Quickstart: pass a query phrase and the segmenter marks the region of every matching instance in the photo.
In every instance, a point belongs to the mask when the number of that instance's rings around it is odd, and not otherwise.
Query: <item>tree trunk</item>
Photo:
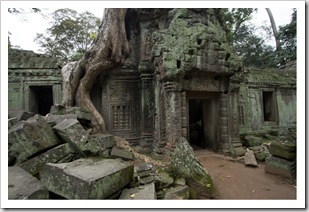
[[[268,8],[266,8],[266,10],[268,14],[271,24],[271,25],[273,32],[276,43],[276,50],[279,52],[281,48],[280,40],[278,36],[278,33],[275,21],[272,14],[271,10]]]
[[[93,44],[80,61],[75,65],[71,65],[71,70],[68,66],[65,72],[69,72],[67,79],[69,81],[63,89],[64,96],[62,104],[66,106],[72,106],[75,104],[88,110],[93,113],[92,125],[94,132],[108,133],[107,132],[104,120],[100,113],[96,109],[90,97],[90,93],[93,86],[94,82],[101,73],[122,64],[129,55],[129,47],[125,30],[125,17],[127,9],[122,8],[118,9],[105,9],[104,16],[98,32],[98,34]],[[63,68],[62,72],[64,72]]]

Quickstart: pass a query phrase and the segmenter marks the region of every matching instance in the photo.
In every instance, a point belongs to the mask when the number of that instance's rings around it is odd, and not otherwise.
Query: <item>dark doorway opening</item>
[[[53,104],[53,97],[52,86],[30,86],[30,97],[29,101],[30,107],[30,111],[44,116],[50,112],[51,107]]]
[[[188,140],[190,144],[194,149],[198,149],[203,148],[201,149],[209,148],[213,150],[218,150],[219,148],[218,122],[218,96],[215,94],[211,94],[207,99],[206,97],[199,99],[189,99],[188,103],[189,109],[189,130]]]
[[[204,132],[203,127],[204,129],[203,122],[203,101],[200,99],[190,99],[189,102],[189,141],[191,145],[195,148],[206,148],[204,137]]]

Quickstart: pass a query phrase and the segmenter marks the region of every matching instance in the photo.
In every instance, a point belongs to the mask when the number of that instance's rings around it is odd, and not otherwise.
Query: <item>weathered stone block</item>
[[[39,180],[32,176],[24,170],[18,166],[8,167],[8,199],[48,199],[49,197],[49,193],[47,189],[41,184]]]
[[[133,154],[133,153],[120,149],[118,149],[118,148],[114,146],[111,152],[111,158],[120,158],[126,160],[132,160],[134,159]]]
[[[262,138],[250,135],[246,136],[245,135],[244,141],[244,145],[248,147],[250,147],[259,146],[263,144],[263,140]]]
[[[238,148],[233,148],[234,152],[233,154],[236,156],[244,156],[246,152],[246,150],[242,147],[236,147]]]
[[[257,162],[255,158],[254,152],[251,150],[247,149],[247,153],[246,151],[244,158],[245,165],[249,166],[256,167],[258,166]]]
[[[148,163],[143,163],[135,166],[135,170],[137,173],[145,171],[151,171],[155,169],[155,166],[150,162],[146,162]]]
[[[53,105],[51,108],[50,114],[55,115],[60,115],[73,114],[77,115],[77,119],[85,120],[90,121],[91,121],[92,115],[89,111],[83,108],[79,107],[65,107],[61,105]]]
[[[22,121],[12,126],[8,132],[8,143],[9,155],[16,158],[16,163],[19,164],[25,161],[32,156],[37,153],[51,148],[59,144],[60,142],[50,126],[40,115],[37,115],[31,118],[26,121]]]
[[[188,186],[198,194],[198,199],[212,198],[214,197],[215,189],[212,179],[210,175],[207,171],[201,164],[195,156],[192,148],[188,142],[185,138],[181,138],[178,142],[172,156],[172,165],[178,177],[185,178]]]
[[[182,186],[178,186],[167,190],[165,195],[164,199],[181,200],[189,199],[190,195],[189,191],[189,187],[186,185]]]
[[[291,143],[287,144],[277,143],[279,142],[274,142],[270,144],[270,148],[269,150],[271,154],[285,159],[292,160],[296,158],[296,145]]]
[[[34,116],[36,114],[32,112],[28,112],[23,110],[9,110],[8,112],[9,118],[11,118],[12,122],[11,120],[12,125],[13,125],[22,120],[26,120]]]
[[[291,161],[281,158],[273,156],[270,156],[266,158],[265,163],[265,172],[267,172],[291,179],[293,179],[295,178],[296,170],[296,161]]]
[[[177,185],[182,185],[180,186],[186,185],[186,180],[183,178],[178,178],[176,179],[174,184]]]
[[[115,144],[114,136],[107,134],[94,134],[90,136],[92,137],[90,138],[92,138],[96,139],[98,143],[99,143],[101,148],[104,149],[112,148]]]
[[[158,175],[160,179],[161,188],[165,188],[170,186],[174,183],[174,179],[171,177],[170,177],[168,173],[164,172],[159,172]]]
[[[44,165],[40,173],[41,182],[51,191],[68,199],[104,199],[121,189],[132,181],[133,173],[133,164],[119,160],[107,159],[94,159],[80,159],[69,163],[55,164],[49,163]]]
[[[43,165],[47,163],[63,163],[71,161],[76,155],[75,151],[71,148],[70,144],[63,144],[54,148],[35,157],[19,165],[22,168],[33,176],[39,173]]]
[[[59,115],[54,115],[48,114],[48,115],[44,117],[44,118],[51,127],[52,125],[52,127],[56,125],[66,119],[77,119],[77,115],[75,114]]]
[[[138,177],[138,181],[139,183],[144,185],[147,184],[154,182],[157,182],[161,179],[156,175],[148,175],[150,176],[142,177]]]
[[[269,152],[259,152],[255,153],[255,156],[258,161],[264,162],[265,160],[270,154]]]
[[[121,195],[119,199],[136,200],[153,200],[157,199],[156,194],[155,186],[154,183],[150,183],[150,184],[143,185],[138,187],[139,188],[125,189],[123,190]]]
[[[64,120],[52,128],[56,130],[56,131],[59,136],[66,142],[72,145],[73,148],[80,153],[84,155],[84,154],[81,149],[84,146],[80,144],[88,141],[88,134],[83,128],[79,121],[75,119],[66,119]]]

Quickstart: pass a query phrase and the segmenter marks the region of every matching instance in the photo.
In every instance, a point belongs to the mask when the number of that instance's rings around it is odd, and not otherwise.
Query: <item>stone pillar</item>
[[[228,110],[227,108],[228,94],[221,93],[219,97],[219,131],[220,145],[220,149],[224,152],[229,152],[229,143],[228,124]]]
[[[164,94],[166,102],[165,104],[166,120],[166,128],[167,146],[168,148],[173,149],[175,148],[182,135],[182,120],[181,100],[182,96],[180,91],[178,90],[177,89],[177,83],[173,82],[166,82],[164,85],[164,90],[165,90]]]
[[[62,100],[62,85],[60,84],[55,84],[52,86],[53,98],[53,103],[54,105],[59,104],[61,104]]]
[[[140,145],[146,150],[152,150],[153,142],[154,120],[154,102],[153,81],[153,71],[149,63],[147,62],[141,62],[139,65],[138,69],[140,73],[142,91],[141,94],[141,133],[142,136]]]
[[[165,107],[164,90],[158,76],[156,76],[155,85],[155,130],[154,134],[156,142],[154,147],[156,152],[158,153],[162,153],[163,148],[165,147],[167,143],[166,138],[166,120]]]
[[[230,96],[229,101],[230,108],[229,112],[230,116],[229,122],[230,130],[229,128],[231,142],[231,146],[230,147],[231,151],[234,155],[241,156],[245,154],[245,151],[243,147],[240,139],[239,130],[240,126],[239,119],[240,112],[239,111],[239,90],[237,87],[229,92]]]

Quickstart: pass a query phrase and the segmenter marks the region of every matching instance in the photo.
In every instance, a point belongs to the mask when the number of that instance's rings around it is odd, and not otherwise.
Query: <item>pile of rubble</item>
[[[279,136],[273,136],[265,133],[264,138],[256,136],[250,135],[244,137],[243,142],[247,148],[246,153],[244,157],[245,164],[249,166],[258,167],[257,161],[261,162],[265,162],[265,172],[281,176],[291,181],[291,183],[296,183],[296,128],[293,128],[282,131]]]
[[[21,111],[10,111],[9,116],[8,147],[8,163],[9,167],[8,178],[9,199],[133,199],[186,199],[213,198],[215,190],[210,176],[193,155],[193,151],[186,140],[183,140],[170,159],[170,163],[161,166],[155,165],[160,163],[153,163],[154,159],[144,160],[134,157],[138,154],[132,148],[126,149],[115,140],[114,136],[105,134],[91,134],[89,126],[92,115],[87,111],[78,107],[65,108],[59,105],[53,107],[48,115],[44,117]],[[187,167],[190,173],[181,170],[184,163],[188,163]],[[187,157],[180,156],[179,151],[190,153]],[[204,194],[202,197],[198,193]]]

